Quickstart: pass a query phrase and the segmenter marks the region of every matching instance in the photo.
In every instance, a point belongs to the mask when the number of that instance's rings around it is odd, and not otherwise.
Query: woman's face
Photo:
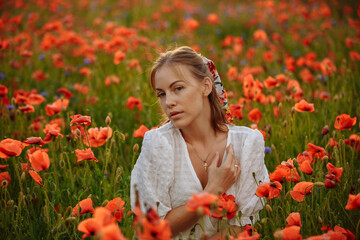
[[[194,121],[201,120],[201,117],[205,110],[205,101],[208,101],[207,94],[204,94],[207,88],[203,81],[200,81],[194,77],[185,65],[180,65],[175,68],[171,66],[163,66],[156,72],[154,81],[156,94],[159,100],[161,106],[164,112],[175,126],[180,129],[183,129],[191,125]]]

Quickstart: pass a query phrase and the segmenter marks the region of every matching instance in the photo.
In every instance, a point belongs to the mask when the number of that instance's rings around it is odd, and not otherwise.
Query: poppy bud
[[[103,207],[104,207],[110,202],[108,200],[104,200],[102,204],[100,205]]]
[[[109,115],[108,115],[105,120],[105,123],[108,125],[112,124],[111,123],[111,119]]]
[[[268,204],[266,204],[266,209],[270,214],[272,211],[272,207]]]
[[[282,107],[282,105],[281,101],[278,105],[279,109],[283,108]]]
[[[335,181],[328,179],[327,178],[324,182],[324,184],[327,189],[334,188],[335,188]]]
[[[122,141],[125,141],[126,139],[124,134],[123,133],[119,133],[119,136]]]
[[[122,168],[118,167],[116,170],[116,176],[120,176],[122,173]]]
[[[133,147],[133,151],[136,152],[139,150],[139,145],[136,143]]]
[[[115,183],[117,183],[117,184],[121,182],[122,177],[123,176],[120,175],[116,176]]]
[[[318,215],[318,220],[319,224],[322,224],[323,222],[322,218],[319,216]]]
[[[75,133],[76,137],[80,137],[81,136],[81,132],[80,129],[77,128],[75,131]]]
[[[286,127],[288,123],[286,119],[285,121],[284,119],[283,126]]]
[[[21,178],[20,178],[22,182],[24,181],[26,176],[25,177],[25,173],[24,171],[21,175]]]
[[[59,162],[60,167],[63,168],[64,168],[66,164],[64,160],[65,159],[61,159]]]
[[[202,207],[198,207],[196,213],[197,211],[197,215],[199,216],[203,216],[204,215],[204,211]]]
[[[321,133],[323,136],[329,133],[329,126],[327,125],[325,125],[322,130],[322,133]]]
[[[266,224],[268,219],[269,218],[264,217],[266,218],[262,218],[261,221],[261,223]]]
[[[276,149],[276,148],[274,144],[271,144],[271,149],[277,150]]]
[[[337,95],[334,96],[334,101],[337,102],[339,100],[339,96]]]
[[[319,187],[324,187],[324,183],[322,182],[316,182],[315,181],[314,186]]]
[[[130,134],[126,133],[125,133],[124,137],[125,135],[125,140],[129,139],[129,135]]]
[[[70,221],[68,222],[72,221],[75,221],[76,219],[76,217],[69,217],[65,219],[66,222]]]
[[[326,155],[321,159],[324,161],[328,161],[329,157]]]
[[[296,112],[295,107],[292,107],[291,109],[291,113],[292,115]]]

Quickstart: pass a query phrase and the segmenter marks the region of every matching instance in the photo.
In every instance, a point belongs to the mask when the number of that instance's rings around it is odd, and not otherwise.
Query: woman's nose
[[[166,97],[166,105],[169,107],[174,106],[176,104],[174,96],[171,95],[173,94],[167,94]]]

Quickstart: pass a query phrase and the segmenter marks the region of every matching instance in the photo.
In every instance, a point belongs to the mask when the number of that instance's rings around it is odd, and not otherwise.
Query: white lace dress
[[[135,201],[135,187],[139,192],[139,196],[142,209],[145,212],[147,206],[153,206],[158,209],[159,216],[163,218],[172,209],[182,205],[186,204],[193,194],[204,191],[193,167],[188,153],[186,144],[182,136],[180,131],[170,122],[161,127],[147,132],[144,137],[140,155],[131,174],[131,205],[134,209]],[[259,218],[258,213],[263,207],[263,201],[255,195],[257,185],[254,179],[253,174],[255,175],[257,181],[264,181],[269,182],[268,172],[264,162],[264,142],[262,134],[257,130],[253,130],[246,127],[227,125],[229,130],[227,141],[227,145],[233,143],[235,156],[241,168],[241,173],[236,183],[225,192],[234,196],[241,212],[241,224],[234,218],[229,221],[233,225],[240,225],[251,224],[250,215],[255,223]],[[210,236],[216,233],[217,224],[217,220],[205,215],[204,222],[206,233]],[[197,240],[203,232],[198,224],[195,228],[195,234],[194,236]],[[181,234],[182,239],[188,239],[191,228]],[[223,162],[226,156],[225,152]]]

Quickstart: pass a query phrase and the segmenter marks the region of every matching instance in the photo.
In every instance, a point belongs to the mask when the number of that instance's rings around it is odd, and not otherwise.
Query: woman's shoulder
[[[143,145],[145,144],[154,145],[165,145],[172,144],[173,140],[173,139],[177,134],[177,130],[171,122],[169,122],[157,128],[152,129],[146,132],[144,136]]]
[[[243,126],[229,125],[228,124],[229,132],[232,134],[239,137],[244,138],[256,138],[263,139],[263,137],[260,131],[256,129],[252,129],[248,127]]]

